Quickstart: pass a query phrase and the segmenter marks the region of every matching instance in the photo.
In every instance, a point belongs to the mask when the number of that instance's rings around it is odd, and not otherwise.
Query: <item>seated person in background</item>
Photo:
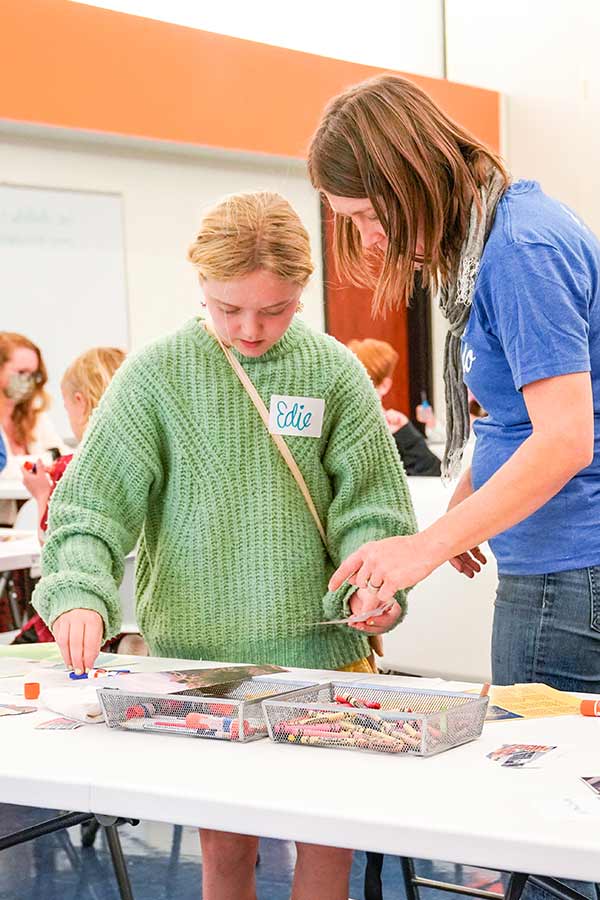
[[[2,478],[21,479],[21,465],[28,458],[32,460],[45,454],[49,463],[53,455],[68,452],[46,412],[50,404],[49,396],[44,389],[47,381],[47,372],[39,348],[23,335],[9,332],[0,332],[0,438],[4,444],[6,452],[6,462],[1,474]],[[13,525],[17,511],[16,502],[11,500],[0,501],[0,524]]]
[[[61,383],[61,388],[64,404],[73,434],[79,444],[82,440],[91,415],[101,398],[116,371],[125,359],[125,354],[120,348],[98,347],[81,354],[66,370]],[[63,455],[48,467],[39,458],[35,463],[25,462],[23,468],[23,482],[37,502],[40,543],[44,543],[47,524],[48,501],[74,455]],[[37,613],[23,626],[14,643],[47,642],[55,640]]]
[[[402,412],[391,409],[384,409],[385,417],[395,442],[407,475],[416,476],[439,476],[441,472],[441,463],[439,458],[432,453],[422,435]],[[398,359],[398,354],[390,344],[386,342],[368,338],[363,340],[352,340],[347,345],[363,364],[382,402],[392,386],[392,375]]]

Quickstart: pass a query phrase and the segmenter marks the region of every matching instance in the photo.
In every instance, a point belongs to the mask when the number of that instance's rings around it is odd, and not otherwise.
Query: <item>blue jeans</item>
[[[499,685],[518,683],[541,682],[560,690],[600,693],[600,566],[541,575],[500,575],[495,604],[492,644],[492,683]],[[521,900],[553,900],[548,892],[528,884]],[[565,881],[572,887],[590,897],[595,897],[593,885],[579,882]]]
[[[492,645],[492,683],[499,685],[518,683],[541,682],[560,690],[600,693],[600,565],[586,568],[542,575],[500,575],[495,604]]]

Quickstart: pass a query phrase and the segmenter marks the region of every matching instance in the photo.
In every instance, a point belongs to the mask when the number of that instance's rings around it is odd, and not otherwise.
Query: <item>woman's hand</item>
[[[104,624],[102,617],[95,610],[85,609],[73,609],[57,617],[52,624],[52,632],[58,645],[66,665],[75,669],[76,674],[80,674],[92,667],[98,655],[103,640]]]
[[[449,562],[459,573],[464,574],[467,578],[472,578],[481,571],[481,565],[487,564],[487,559],[478,546],[472,549],[450,559]]]
[[[463,574],[467,577],[472,578],[481,570],[481,565],[487,564],[487,559],[478,545],[472,549],[450,559],[449,562],[459,573]],[[459,504],[465,499],[473,494],[473,487],[472,482],[471,469],[469,468],[462,475],[448,505],[448,512]]]
[[[336,590],[346,581],[361,588],[378,588],[377,592],[369,591],[375,599],[374,608],[391,602],[398,590],[411,587],[426,577],[444,561],[444,557],[435,553],[422,534],[389,538],[365,544],[343,562],[330,579],[329,590]]]
[[[52,483],[49,475],[42,461],[38,458],[35,468],[35,472],[23,466],[22,471],[23,482],[25,486],[38,503],[38,506],[43,507],[47,504],[52,488]]]
[[[400,606],[395,600],[388,611],[372,619],[355,623],[349,620],[348,625],[356,630],[365,632],[369,634],[383,634],[395,626],[402,613]],[[369,611],[380,608],[383,604],[379,598],[379,592],[372,591],[367,588],[356,591],[350,599],[349,604],[353,616],[363,615]]]

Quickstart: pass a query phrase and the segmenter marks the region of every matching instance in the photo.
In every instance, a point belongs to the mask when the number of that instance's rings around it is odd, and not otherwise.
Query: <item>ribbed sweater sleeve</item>
[[[367,542],[394,536],[411,534],[418,530],[405,474],[392,438],[384,418],[379,399],[361,364],[351,356],[340,369],[330,400],[335,415],[323,464],[333,484],[333,497],[327,514],[327,535],[330,552],[336,565]],[[327,619],[350,615],[349,601],[356,588],[345,584],[336,592],[326,594],[323,602]],[[398,592],[397,599],[405,609],[405,592]]]
[[[118,588],[123,576],[124,558],[135,546],[148,509],[149,497],[160,486],[162,471],[156,416],[152,412],[152,374],[146,358],[143,370],[133,358],[119,370],[93,416],[84,441],[57,487],[50,501],[48,535],[42,554],[42,578],[34,594],[34,606],[49,626],[62,613],[78,608],[97,610],[104,620],[106,639],[120,631],[121,609]]]

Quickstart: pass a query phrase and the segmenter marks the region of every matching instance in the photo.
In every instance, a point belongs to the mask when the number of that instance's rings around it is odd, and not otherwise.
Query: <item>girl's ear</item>
[[[392,386],[392,379],[388,376],[382,380],[382,382],[378,385],[376,389],[380,399],[387,395]]]
[[[79,391],[75,391],[73,395],[73,401],[75,404],[82,417],[88,416],[90,411],[89,408],[90,404],[87,398],[83,393]]]

